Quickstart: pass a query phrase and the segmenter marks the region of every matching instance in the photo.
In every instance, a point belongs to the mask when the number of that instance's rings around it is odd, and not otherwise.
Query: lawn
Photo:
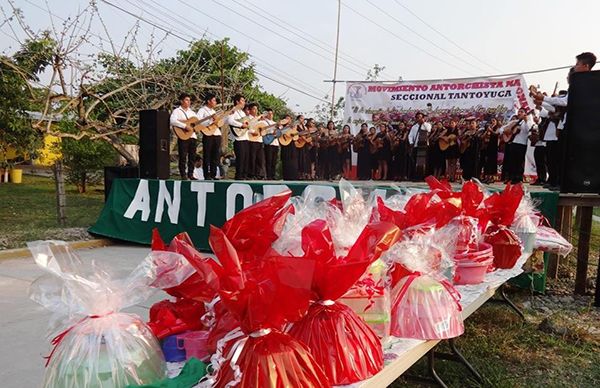
[[[55,189],[54,181],[50,178],[27,175],[23,175],[23,184],[0,184],[0,249],[24,247],[27,241],[39,239],[52,239],[77,240],[90,237],[85,233],[85,229],[93,224],[97,218],[103,206],[103,187],[88,187],[88,191],[83,194],[78,193],[75,186],[67,185],[67,223],[66,228],[60,228],[57,221]]]

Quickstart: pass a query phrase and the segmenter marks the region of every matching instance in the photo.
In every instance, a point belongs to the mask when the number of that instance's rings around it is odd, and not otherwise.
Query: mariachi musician
[[[360,131],[354,138],[352,144],[353,151],[357,154],[357,174],[359,180],[368,180],[371,178],[370,155],[369,148],[367,142],[368,130],[368,126],[366,123],[362,123],[361,126]]]
[[[416,123],[411,128],[408,137],[412,159],[411,160],[411,176],[413,180],[423,180],[424,178],[426,167],[426,159],[428,142],[427,140],[432,128],[430,123],[425,121],[425,116],[422,112],[418,112],[415,116]]]
[[[221,129],[218,126],[211,135],[203,134],[202,139],[204,160],[203,161],[203,172],[206,180],[212,180],[217,179],[218,166],[219,162],[222,136],[221,138]],[[217,100],[215,94],[211,93],[207,93],[204,100],[204,105],[198,110],[197,115],[199,119],[206,118],[215,115],[215,108],[217,104]],[[204,125],[209,125],[214,123],[214,119],[210,119],[210,121],[205,122]]]
[[[463,132],[459,137],[459,147],[461,154],[460,159],[460,163],[462,171],[462,177],[464,181],[474,178],[478,178],[479,152],[480,145],[479,140],[480,130],[478,126],[478,120],[474,117],[470,117],[466,119],[467,125]]]
[[[194,179],[193,175],[197,144],[197,136],[195,132],[193,132],[190,138],[186,140],[178,137],[177,141],[178,149],[178,156],[179,160],[178,165],[180,175],[182,180]],[[179,97],[180,106],[173,111],[170,116],[170,123],[171,127],[186,128],[185,122],[191,118],[196,117],[196,113],[191,108],[191,96],[186,93],[182,93]]]
[[[520,108],[517,112],[517,117],[515,121],[512,121],[503,128],[503,139],[506,143],[505,148],[505,153],[504,168],[506,168],[506,173],[505,178],[514,184],[522,182],[523,178],[525,163],[525,158],[529,133],[534,124],[531,112],[528,113],[524,108]]]

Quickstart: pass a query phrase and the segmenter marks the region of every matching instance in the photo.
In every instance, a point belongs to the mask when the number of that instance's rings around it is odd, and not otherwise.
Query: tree
[[[164,37],[152,36],[148,47],[140,48],[137,43],[138,25],[133,27],[121,45],[117,45],[110,36],[102,37],[90,33],[92,20],[101,18],[93,2],[79,14],[64,21],[62,30],[53,29],[36,36],[26,24],[21,13],[12,3],[13,17],[28,35],[33,42],[42,35],[50,41],[49,59],[43,63],[50,80],[39,87],[40,93],[30,96],[41,108],[42,117],[31,124],[33,129],[41,133],[54,135],[62,138],[100,140],[106,141],[131,164],[136,164],[135,159],[124,146],[125,142],[136,138],[138,133],[138,111],[142,109],[172,109],[182,90],[200,97],[208,91],[214,91],[224,103],[231,105],[231,97],[234,93],[243,92],[265,104],[271,105],[279,113],[285,112],[285,102],[259,88],[255,71],[248,54],[229,44],[228,40],[212,41],[202,38],[190,43],[186,49],[178,51],[174,58],[160,58],[160,48]],[[50,119],[58,116],[73,120],[77,130],[73,132],[61,131],[60,127],[53,126]],[[90,44],[101,51],[82,58],[83,49],[90,49]]]
[[[66,174],[67,182],[74,184],[80,193],[85,193],[88,183],[99,183],[99,176],[97,173],[102,170],[104,166],[113,164],[117,156],[115,150],[107,142],[95,141],[85,138],[79,139],[63,138],[59,146],[64,165],[67,169]],[[62,132],[72,133],[76,133],[76,123],[72,121],[63,120],[58,124]]]
[[[331,103],[324,103],[317,104],[314,109],[315,114],[314,117],[317,122],[325,124],[331,119]],[[336,126],[337,127],[341,126],[343,118],[343,113],[345,101],[344,97],[339,97],[339,98],[333,107],[333,120]],[[329,100],[329,96],[326,95],[323,99],[325,100]]]
[[[14,147],[20,154],[31,153],[40,146],[42,139],[41,132],[32,130],[31,121],[26,111],[35,107],[34,99],[40,95],[39,89],[34,88],[30,83],[39,82],[38,76],[49,63],[54,43],[45,32],[32,39],[26,39],[20,50],[10,57],[4,55],[0,56],[0,103],[0,150],[5,154],[8,147]]]
[[[366,80],[369,81],[376,81],[379,77],[386,67],[375,64],[372,69],[367,70]]]

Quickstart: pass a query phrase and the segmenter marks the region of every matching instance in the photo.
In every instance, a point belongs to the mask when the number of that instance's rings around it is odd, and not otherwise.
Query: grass
[[[528,323],[522,323],[519,317],[503,305],[487,304],[474,313],[465,323],[465,334],[457,339],[457,346],[466,358],[484,378],[485,384],[479,384],[462,365],[447,361],[436,361],[436,371],[450,387],[476,387],[480,386],[493,387],[587,387],[600,386],[600,343],[575,333],[565,336],[550,334],[538,330],[535,317],[528,316]],[[391,385],[396,388],[414,386],[414,382],[401,378]],[[412,368],[411,372],[425,376],[425,364],[422,360]],[[441,351],[448,350],[442,346]]]
[[[28,175],[24,175],[22,184],[0,184],[0,249],[24,247],[27,241],[39,239],[57,238],[66,240],[73,239],[81,239],[81,230],[77,233],[59,227],[57,220],[55,188],[54,181],[50,178]],[[91,186],[85,194],[78,193],[75,186],[67,185],[67,221],[66,228],[87,228],[95,222],[103,206],[103,188]]]

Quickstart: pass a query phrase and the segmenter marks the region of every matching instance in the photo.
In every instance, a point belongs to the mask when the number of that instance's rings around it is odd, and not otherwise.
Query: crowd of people
[[[321,123],[301,115],[294,118],[287,116],[275,122],[272,109],[263,108],[261,114],[257,103],[247,103],[243,95],[234,95],[233,102],[234,108],[227,113],[223,123],[228,125],[234,142],[235,166],[235,179],[334,180],[341,178],[367,180],[418,181],[429,175],[454,181],[477,178],[488,184],[497,181],[517,183],[524,180],[525,157],[528,143],[535,147],[534,155],[537,169],[537,179],[533,184],[558,189],[560,176],[560,132],[564,130],[568,91],[555,91],[549,96],[536,90],[530,90],[535,105],[534,109],[519,108],[516,115],[507,118],[503,114],[440,116],[419,111],[412,118],[404,116],[394,121],[380,115],[373,115],[373,125],[364,122],[354,136],[349,125],[338,128],[333,121]],[[219,173],[221,132],[218,128],[214,133],[202,135],[203,160],[196,157],[196,132],[188,140],[178,139],[179,168],[182,179],[218,179],[226,174]],[[190,109],[190,95],[182,94],[179,107],[171,114],[171,126],[184,128],[186,120],[195,117],[213,122],[218,99],[212,94],[207,94],[203,107],[196,113]],[[596,62],[594,54],[588,52],[578,55],[576,65],[568,72],[590,71]],[[352,151],[357,154],[357,170],[354,175],[351,168]],[[193,171],[202,163],[202,177]],[[281,163],[281,173],[276,172],[279,159]]]

